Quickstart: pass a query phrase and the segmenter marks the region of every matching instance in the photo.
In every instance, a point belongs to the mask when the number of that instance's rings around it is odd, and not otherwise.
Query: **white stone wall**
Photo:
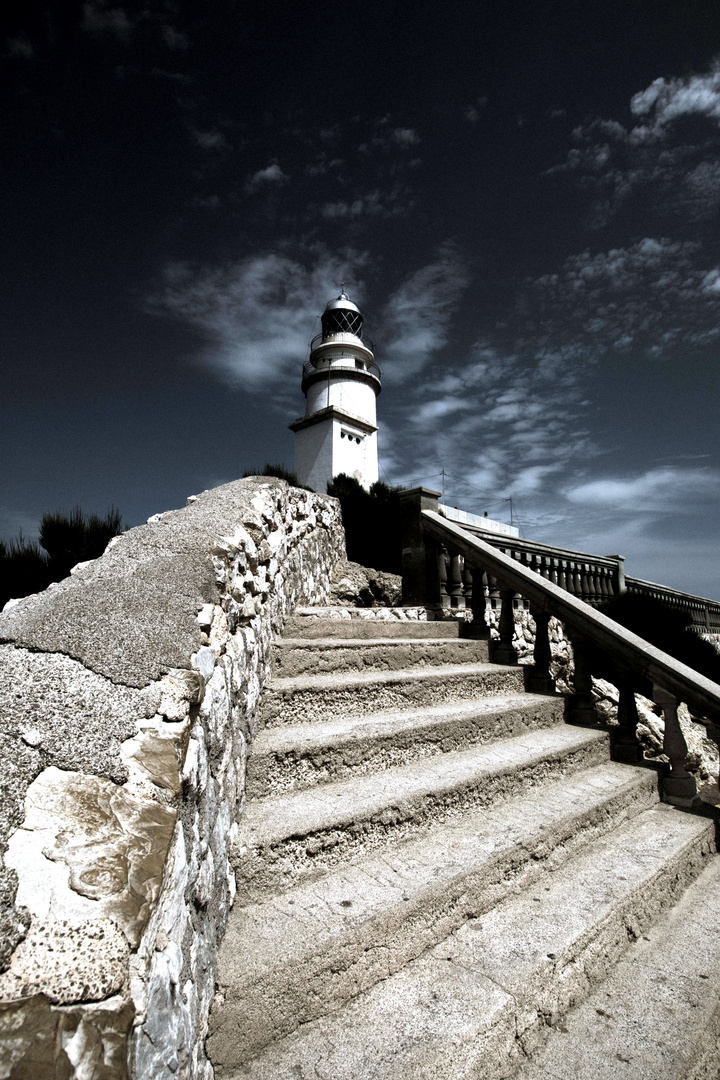
[[[310,486],[314,491],[325,493],[328,479],[333,476],[332,465],[333,456],[334,422],[329,418],[297,430],[294,435],[294,471],[300,483]]]
[[[126,775],[124,782],[93,772],[93,756],[82,769],[34,766],[27,774],[23,820],[9,837],[6,865],[17,875],[16,919],[21,937],[0,980],[0,1077],[61,1076],[67,1080],[172,1080],[208,1080],[213,1075],[203,1050],[215,980],[216,955],[235,888],[228,856],[244,797],[245,757],[255,732],[258,696],[269,675],[271,641],[295,604],[326,601],[332,567],[345,550],[337,501],[289,487],[282,482],[254,478],[193,498],[188,511],[164,515],[136,541],[126,533],[110,560],[126,549],[135,583],[136,560],[146,554],[147,622],[152,622],[150,606],[163,602],[163,592],[154,592],[152,572],[163,543],[162,560],[172,559],[173,529],[192,537],[195,520],[205,530],[196,551],[208,600],[195,606],[194,648],[185,663],[132,691],[88,670],[87,662],[28,651],[22,643],[52,625],[52,610],[43,621],[32,618],[52,597],[29,598],[0,620],[0,636],[10,643],[0,681],[20,655],[31,670],[30,682],[53,711],[68,707],[67,686],[57,680],[91,680],[82,707],[108,709],[114,692],[122,699],[124,724],[135,711],[134,728],[103,769]],[[65,588],[60,607],[81,607],[101,568]],[[235,508],[231,527],[210,540],[218,502],[217,518],[228,525],[228,505]],[[39,746],[44,735],[25,726],[20,735]],[[83,762],[83,731],[78,732],[76,762]],[[182,615],[194,606],[191,596],[177,602]],[[90,655],[92,643],[66,645]],[[40,687],[46,661],[56,665]],[[139,610],[135,633],[142,634],[142,614]]]
[[[333,406],[360,418],[372,425],[376,425],[376,389],[366,381],[343,376],[342,369],[332,369],[329,382],[327,376],[314,382],[308,387],[306,403],[306,417],[329,406]]]

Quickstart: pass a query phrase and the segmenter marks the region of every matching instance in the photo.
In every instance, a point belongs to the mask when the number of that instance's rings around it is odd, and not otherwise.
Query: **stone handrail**
[[[687,748],[677,717],[678,701],[684,701],[703,721],[711,738],[720,744],[720,686],[597,611],[534,569],[529,569],[488,542],[443,518],[436,511],[420,507],[417,525],[425,547],[427,601],[439,603],[440,584],[437,573],[433,574],[433,560],[437,567],[437,544],[448,550],[451,569],[455,560],[468,586],[475,619],[483,626],[485,618],[485,590],[475,586],[486,575],[499,583],[502,606],[499,629],[500,639],[492,653],[495,662],[517,662],[512,646],[514,596],[519,593],[527,598],[536,624],[534,663],[528,670],[528,688],[545,692],[552,689],[548,627],[550,616],[560,620],[573,641],[575,664],[574,692],[570,702],[571,716],[577,720],[593,720],[592,668],[599,660],[611,664],[620,690],[619,725],[613,740],[614,757],[626,761],[640,760],[641,752],[636,739],[637,714],[633,695],[639,679],[651,683],[653,700],[662,708],[665,719],[664,751],[670,762],[669,774],[663,779],[663,799],[681,805],[692,805],[697,795],[695,779],[685,768]],[[420,567],[410,534],[406,531],[405,561],[409,572]]]

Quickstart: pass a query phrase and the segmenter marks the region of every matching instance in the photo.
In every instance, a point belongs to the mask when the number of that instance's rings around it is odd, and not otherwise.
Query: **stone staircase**
[[[640,1080],[714,1080],[720,1067],[720,869],[712,820],[660,804],[655,770],[612,763],[606,731],[566,724],[564,698],[525,693],[522,668],[489,664],[487,641],[459,637],[459,623],[366,619],[357,611],[344,620],[309,611],[291,618],[276,648],[275,675],[262,701],[261,728],[248,763],[247,802],[234,855],[237,894],[220,955],[218,984],[207,1047],[218,1080],[453,1080],[517,1076],[529,1080],[625,1077]]]

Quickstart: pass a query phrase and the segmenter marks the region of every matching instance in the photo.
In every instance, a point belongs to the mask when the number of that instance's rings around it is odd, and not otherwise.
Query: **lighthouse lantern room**
[[[328,303],[321,317],[321,332],[311,341],[309,358],[303,367],[302,388],[306,402],[305,415],[289,426],[295,434],[295,472],[301,482],[323,494],[329,480],[340,473],[349,474],[368,489],[378,478],[376,399],[381,389],[381,372],[374,362],[373,343],[363,330],[363,316],[342,287],[339,297]]]

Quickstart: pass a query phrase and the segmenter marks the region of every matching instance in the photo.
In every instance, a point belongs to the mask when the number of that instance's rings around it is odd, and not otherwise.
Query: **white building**
[[[381,374],[374,362],[372,341],[363,333],[363,317],[356,305],[349,300],[343,288],[339,297],[329,302],[321,318],[322,332],[311,341],[309,359],[303,367],[302,389],[306,399],[305,415],[289,426],[295,434],[294,457],[295,472],[300,482],[323,494],[326,490],[327,482],[341,472],[354,477],[367,489],[378,479],[376,399],[381,389]]]

